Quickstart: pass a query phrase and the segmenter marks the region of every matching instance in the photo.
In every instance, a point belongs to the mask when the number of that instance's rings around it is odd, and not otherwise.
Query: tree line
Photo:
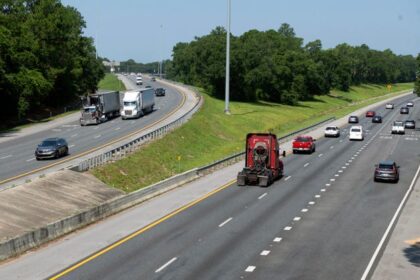
[[[353,46],[346,44],[341,44],[331,49],[323,49],[321,41],[317,40],[303,45],[303,39],[296,36],[292,27],[285,22],[278,30],[259,31],[251,30],[240,36],[231,36],[231,53],[230,72],[231,98],[235,100],[248,101],[263,100],[290,104],[294,104],[301,100],[311,99],[315,95],[327,94],[332,88],[348,91],[350,86],[366,83],[384,84],[402,82],[413,82],[416,77],[416,59],[410,55],[396,55],[389,49],[382,51],[370,49],[367,45]],[[218,26],[207,35],[199,37],[188,43],[180,42],[173,47],[173,59],[167,66],[168,77],[190,84],[204,87],[213,95],[220,98],[224,98],[225,76],[225,58],[226,30]]]
[[[1,99],[0,108],[0,119],[21,118],[34,111],[47,106],[55,107],[65,105],[86,93],[96,90],[98,82],[104,75],[104,69],[100,60],[96,59],[96,53],[92,39],[84,36],[82,31],[85,26],[85,21],[77,10],[68,6],[63,6],[59,0],[0,0],[0,95]]]

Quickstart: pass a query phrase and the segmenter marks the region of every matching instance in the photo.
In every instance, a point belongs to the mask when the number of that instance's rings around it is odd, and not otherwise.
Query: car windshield
[[[134,101],[130,101],[132,102],[125,101],[124,104],[124,106],[135,106],[136,104],[136,102]]]
[[[351,129],[351,132],[358,132],[362,131],[358,128],[355,128]]]
[[[391,170],[393,169],[393,165],[385,164],[379,164],[379,169]]]
[[[55,146],[57,142],[58,141],[50,140],[46,140],[42,142],[40,146],[45,147],[51,146]]]
[[[335,127],[327,127],[326,130],[334,130],[334,131],[338,129]]]
[[[403,122],[397,121],[399,122],[394,122],[394,126],[402,126],[403,124]]]
[[[302,142],[308,142],[311,140],[309,138],[303,137],[299,137],[295,139],[297,140],[295,141]]]
[[[358,118],[353,116],[349,118],[352,120],[356,120]]]

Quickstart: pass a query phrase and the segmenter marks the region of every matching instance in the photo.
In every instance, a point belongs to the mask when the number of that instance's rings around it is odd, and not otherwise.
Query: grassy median
[[[231,115],[224,115],[224,101],[213,98],[203,92],[205,102],[201,110],[185,125],[161,139],[149,144],[127,158],[90,171],[98,178],[109,185],[127,192],[131,192],[187,170],[210,163],[239,151],[243,150],[245,135],[249,132],[265,132],[272,131],[280,136],[332,116],[340,117],[362,107],[400,93],[413,87],[412,83],[394,85],[390,93],[385,86],[373,85],[365,85],[351,88],[349,92],[332,91],[330,95],[317,97],[312,101],[300,102],[298,106],[290,106],[271,103],[248,103],[230,102]]]
[[[118,79],[116,75],[109,73],[107,73],[103,79],[99,82],[98,88],[101,90],[124,91],[126,89],[123,83]]]

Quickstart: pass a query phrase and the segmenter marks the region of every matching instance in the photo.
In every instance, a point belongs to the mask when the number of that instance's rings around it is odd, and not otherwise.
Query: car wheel
[[[60,156],[60,155],[59,151],[56,151],[55,154],[55,158],[59,158]]]
[[[41,159],[38,157],[36,157],[36,160],[39,161]]]
[[[296,154],[298,152],[294,150],[293,149],[293,154]]]
[[[374,182],[378,182],[378,180],[375,176],[374,178]]]
[[[67,146],[65,149],[64,155],[67,156],[69,154],[69,150]]]

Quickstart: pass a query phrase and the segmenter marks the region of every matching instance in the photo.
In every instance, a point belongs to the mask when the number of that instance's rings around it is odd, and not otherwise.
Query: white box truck
[[[120,112],[120,93],[117,91],[109,91],[107,92],[99,92],[90,95],[86,97],[82,98],[83,107],[81,111],[81,116],[80,121],[81,127],[89,124],[98,124],[107,120],[113,117],[119,116]]]
[[[125,92],[123,100],[123,107],[121,113],[122,119],[133,118],[139,118],[145,114],[153,111],[155,103],[154,94],[154,90],[150,88],[142,88],[142,89],[131,91]]]

